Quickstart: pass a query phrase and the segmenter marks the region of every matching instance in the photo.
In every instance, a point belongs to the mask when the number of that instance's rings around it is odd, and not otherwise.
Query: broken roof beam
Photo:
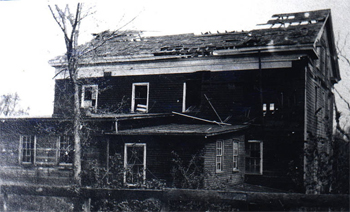
[[[210,123],[221,125],[231,126],[231,124],[227,123],[214,121],[201,118],[185,114],[172,111],[172,113],[178,115],[183,116],[189,118],[190,118],[201,121],[205,122]]]
[[[278,24],[283,24],[288,23],[301,22],[306,21],[310,23],[318,22],[322,21],[321,22],[326,20],[330,13],[330,10],[323,10],[319,11],[311,11],[296,13],[276,14],[272,16],[273,19],[268,21],[267,24],[273,24],[271,25]]]

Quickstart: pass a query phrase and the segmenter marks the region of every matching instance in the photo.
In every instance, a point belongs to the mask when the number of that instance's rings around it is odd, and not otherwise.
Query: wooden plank
[[[105,64],[98,66],[83,67],[85,68],[79,73],[79,78],[103,77],[104,71],[109,71],[112,73],[112,77],[119,76],[130,76],[166,74],[177,74],[192,73],[204,70],[216,71],[241,70],[247,70],[258,69],[258,59],[255,57],[225,58],[217,57],[203,58],[187,59],[175,61],[164,61],[145,63],[123,64]],[[275,68],[287,68],[292,66],[291,61],[296,60],[301,56],[305,55],[305,53],[298,54],[294,54],[288,57],[284,56],[262,57],[262,69]],[[274,48],[268,47],[261,49],[256,49],[255,52],[247,52],[252,50],[248,48],[246,49],[240,49],[240,51],[234,50],[224,50],[216,51],[216,54],[221,55],[234,55],[246,53],[256,54],[257,50],[264,51],[269,53],[277,51],[275,47]],[[301,51],[313,49],[312,45],[309,47],[297,47],[293,50],[289,48],[284,50],[292,51]],[[57,76],[56,79],[64,79],[63,73],[62,76]]]

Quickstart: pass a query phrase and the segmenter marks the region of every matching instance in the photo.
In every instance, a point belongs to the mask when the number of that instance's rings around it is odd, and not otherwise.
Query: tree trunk
[[[74,129],[74,148],[75,152],[74,153],[74,179],[76,183],[80,186],[81,186],[81,145],[80,134],[81,122],[80,118],[81,112],[80,113],[79,94],[79,86],[75,79],[73,79],[74,91],[74,115],[73,119]]]

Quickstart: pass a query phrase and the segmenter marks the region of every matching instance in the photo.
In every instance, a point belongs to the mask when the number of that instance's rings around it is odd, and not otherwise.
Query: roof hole
[[[306,12],[305,14],[304,12],[304,17],[307,18],[310,16],[310,13]]]
[[[281,24],[277,23],[273,25],[272,28],[279,28],[283,25]]]

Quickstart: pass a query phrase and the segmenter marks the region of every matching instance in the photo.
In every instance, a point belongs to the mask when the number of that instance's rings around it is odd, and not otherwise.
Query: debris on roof
[[[81,46],[80,48],[86,50],[95,48],[97,43],[104,39],[104,44],[90,52],[85,57],[103,58],[116,57],[122,57],[142,55],[145,57],[178,56],[187,58],[192,57],[199,57],[212,56],[214,51],[254,47],[281,46],[312,46],[315,42],[326,21],[330,14],[330,10],[314,11],[273,15],[271,20],[264,24],[265,28],[239,32],[235,31],[228,31],[215,33],[207,32],[200,35],[190,34],[183,34],[149,37],[143,37],[141,31],[129,31],[121,32],[105,31],[94,35],[94,39],[90,42]]]

